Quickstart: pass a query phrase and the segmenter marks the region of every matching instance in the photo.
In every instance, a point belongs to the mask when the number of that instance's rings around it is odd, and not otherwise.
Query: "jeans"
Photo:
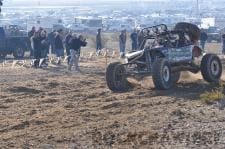
[[[126,46],[125,48],[126,45],[122,43],[120,43],[120,57],[124,57],[125,53],[125,50]]]
[[[102,49],[101,44],[98,44],[97,42],[96,47],[96,52],[97,52]]]
[[[61,57],[64,56],[64,49],[55,49],[56,55],[57,57]]]
[[[41,50],[41,58],[46,58],[48,53],[48,49],[45,49]]]
[[[70,70],[73,65],[74,65],[76,70],[79,69],[78,62],[79,64],[79,52],[74,50],[75,49],[70,49],[70,54],[71,56],[69,64],[69,66]]]

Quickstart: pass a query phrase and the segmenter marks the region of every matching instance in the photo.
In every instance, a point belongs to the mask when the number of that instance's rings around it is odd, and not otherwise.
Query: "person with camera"
[[[68,70],[71,71],[73,65],[75,66],[75,70],[78,71],[80,71],[79,67],[79,63],[80,51],[81,47],[85,47],[87,44],[86,39],[81,35],[78,36],[78,38],[76,34],[73,34],[73,35],[70,41],[69,40],[69,45],[71,49],[70,50],[70,57],[71,55],[70,61],[68,66]]]

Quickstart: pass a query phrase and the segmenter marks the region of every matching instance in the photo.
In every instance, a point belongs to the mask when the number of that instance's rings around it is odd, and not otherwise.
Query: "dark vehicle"
[[[208,37],[207,42],[212,43],[210,42],[215,42],[220,43],[221,41],[221,34],[220,30],[216,27],[210,27],[206,30]]]
[[[28,50],[27,46],[28,42],[28,36],[26,31],[22,30],[16,25],[11,25],[6,28],[0,27],[0,58],[4,58],[9,54],[14,54],[12,55],[16,58],[23,58],[24,56],[25,50]]]
[[[144,39],[138,51],[131,52],[125,55],[126,63],[115,62],[108,65],[106,72],[106,79],[109,89],[115,92],[119,92],[128,90],[130,84],[127,79],[129,77],[136,77],[140,78],[151,75],[155,86],[158,89],[162,89],[164,90],[169,89],[175,85],[179,81],[181,71],[189,71],[193,73],[196,73],[200,71],[204,79],[208,82],[216,82],[220,79],[222,72],[222,65],[220,60],[218,56],[214,54],[203,54],[202,49],[195,44],[198,42],[200,34],[200,29],[195,25],[188,23],[177,23],[173,30],[168,30],[166,25],[163,24],[151,27],[145,28],[141,31],[143,34]]]

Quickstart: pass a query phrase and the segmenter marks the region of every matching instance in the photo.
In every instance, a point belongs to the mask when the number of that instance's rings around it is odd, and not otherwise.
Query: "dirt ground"
[[[150,77],[136,83],[134,89],[126,93],[113,93],[107,88],[105,80],[105,58],[100,58],[86,62],[81,62],[81,72],[77,72],[67,73],[65,63],[61,66],[49,65],[49,67],[44,69],[36,69],[17,66],[13,68],[10,66],[0,67],[0,148],[22,148],[60,149],[113,148],[149,148],[225,148],[225,122],[224,111],[219,109],[216,104],[208,105],[202,102],[199,98],[200,94],[206,91],[210,91],[217,85],[211,85],[202,80],[200,74],[195,75],[188,73],[183,73],[182,78],[175,88],[165,91],[155,90]]]

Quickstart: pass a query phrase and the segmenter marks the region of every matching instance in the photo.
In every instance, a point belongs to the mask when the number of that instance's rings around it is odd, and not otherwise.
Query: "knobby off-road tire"
[[[152,70],[153,70],[152,72],[152,76],[153,82],[155,86],[157,89],[166,90],[171,88],[175,84],[173,79],[172,78],[171,68],[169,63],[166,59],[162,58],[163,59],[159,59],[154,62]]]
[[[125,67],[120,63],[119,62],[115,62],[108,65],[110,66],[107,67],[106,74],[106,80],[108,88],[114,92],[124,92],[128,90],[129,88],[129,84],[127,80],[126,71]]]
[[[202,58],[201,65],[201,73],[205,81],[210,82],[208,83],[214,82],[218,82],[220,80],[222,73],[222,65],[220,60],[218,56],[214,54],[207,54]]]

